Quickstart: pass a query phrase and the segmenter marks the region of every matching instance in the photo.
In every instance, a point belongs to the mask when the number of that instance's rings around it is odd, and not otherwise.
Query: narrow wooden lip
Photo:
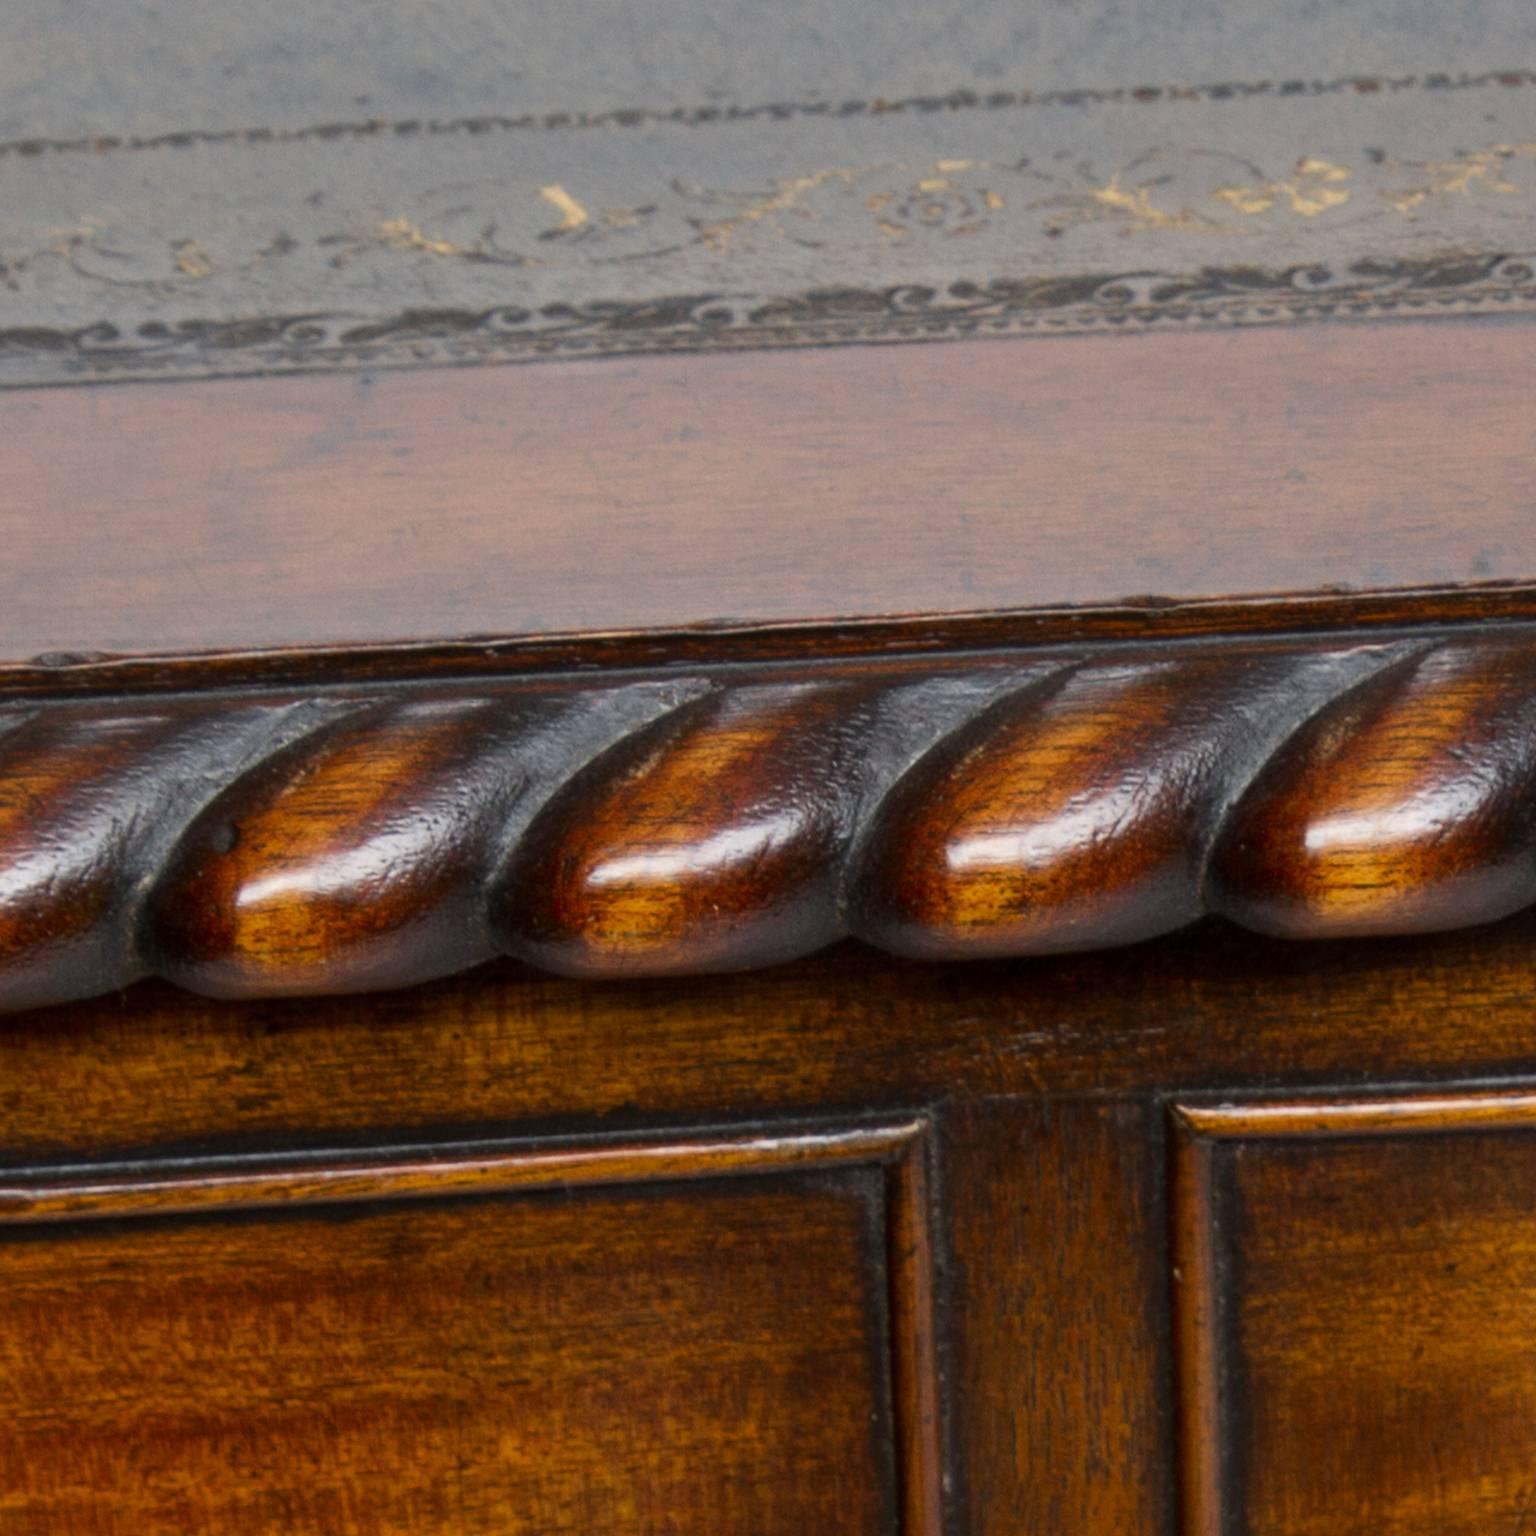
[[[1441,1092],[1422,1090],[1393,1094],[1388,1090],[1369,1095],[1218,1102],[1178,1101],[1169,1106],[1176,1128],[1188,1137],[1222,1140],[1238,1139],[1273,1140],[1387,1136],[1400,1133],[1461,1133],[1489,1129],[1536,1127],[1536,1087],[1508,1089],[1459,1089]]]
[[[467,636],[262,649],[148,653],[53,653],[28,659],[0,659],[0,689],[10,698],[222,690],[234,687],[316,686],[581,673],[773,663],[870,660],[888,657],[951,659],[992,650],[1189,641],[1210,643],[1371,636],[1381,631],[1435,631],[1536,622],[1536,580],[1449,586],[1243,594],[1219,597],[1135,597],[1100,605],[696,625],[678,628]]]
[[[886,1271],[889,1285],[892,1397],[898,1452],[897,1475],[901,1530],[915,1536],[943,1536],[945,1517],[943,1417],[937,1331],[939,1320],[938,1282],[929,1160],[932,1128],[924,1118],[890,1129],[898,1138],[886,1161],[887,1190]]]
[[[210,1213],[436,1197],[627,1185],[901,1162],[921,1143],[929,1128],[925,1117],[914,1116],[864,1125],[713,1134],[705,1132],[540,1146],[480,1144],[426,1157],[419,1146],[365,1158],[319,1153],[301,1159],[193,1160],[171,1173],[151,1162],[140,1171],[106,1168],[99,1173],[31,1171],[0,1176],[0,1227],[49,1222]]]
[[[1175,1105],[1168,1152],[1169,1247],[1172,1340],[1175,1382],[1176,1456],[1180,1527],[1192,1536],[1223,1536],[1225,1492],[1217,1310],[1221,1307],[1218,1252],[1210,1210],[1213,1176],[1210,1143],[1191,1134],[1180,1107]]]

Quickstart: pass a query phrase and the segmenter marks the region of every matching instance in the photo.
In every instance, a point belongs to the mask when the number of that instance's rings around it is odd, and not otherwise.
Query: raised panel
[[[149,1173],[88,1182],[10,1180],[0,1200],[0,1327],[0,1529],[29,1533],[410,1533],[414,1536],[558,1536],[562,1533],[878,1533],[895,1531],[912,1478],[912,1435],[901,1422],[914,1358],[908,1197],[915,1192],[900,1132],[442,1159]]]
[[[1197,1536],[1517,1536],[1536,1528],[1536,1124],[1536,1098],[1509,1094],[1195,1108],[1178,1111],[1175,1290],[1179,1321],[1185,1530]]]

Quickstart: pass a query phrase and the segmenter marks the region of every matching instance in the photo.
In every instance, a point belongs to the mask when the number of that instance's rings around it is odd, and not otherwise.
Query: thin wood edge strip
[[[1214,1173],[1211,1145],[1188,1133],[1181,1106],[1173,1112],[1173,1134],[1169,1139],[1172,1311],[1176,1382],[1175,1409],[1181,1530],[1189,1536],[1222,1536],[1225,1528],[1221,1419],[1219,1311],[1219,1268],[1212,1209]]]
[[[601,669],[605,671],[829,661],[868,662],[879,658],[950,657],[1005,648],[1200,641],[1235,643],[1268,637],[1317,638],[1409,626],[1448,629],[1536,623],[1536,582],[1491,581],[1484,584],[1331,592],[1258,593],[1225,597],[1034,608],[983,613],[940,612],[826,622],[722,623],[685,628],[536,635],[498,634],[372,645],[128,654],[65,652],[0,663],[0,691],[13,698],[196,691],[251,686],[336,686],[521,676]]]
[[[314,1157],[284,1165],[207,1166],[174,1173],[121,1172],[92,1176],[0,1175],[0,1226],[149,1216],[206,1214],[306,1206],[612,1186],[827,1169],[868,1164],[901,1165],[926,1132],[926,1120],[912,1118],[849,1128],[735,1134],[514,1149],[392,1159],[322,1161]],[[923,1196],[921,1186],[905,1187],[905,1205]]]
[[[890,1279],[893,1351],[893,1391],[899,1448],[901,1531],[916,1536],[942,1536],[944,1525],[944,1453],[936,1329],[939,1313],[933,1227],[935,1206],[930,1197],[931,1140],[926,1122],[912,1122],[911,1133],[887,1167],[888,1198],[887,1267]]]
[[[1443,1134],[1536,1127],[1536,1089],[1378,1094],[1358,1097],[1272,1100],[1256,1099],[1227,1103],[1180,1102],[1170,1110],[1178,1126],[1189,1136],[1217,1140],[1275,1140],[1389,1136],[1397,1134]]]

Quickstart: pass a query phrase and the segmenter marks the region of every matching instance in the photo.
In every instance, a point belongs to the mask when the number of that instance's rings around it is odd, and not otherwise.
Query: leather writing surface
[[[857,0],[826,6],[671,1],[550,7],[473,1],[243,5],[234,0],[133,7],[24,0],[0,18],[0,382],[206,373],[1039,331],[1160,328],[1312,317],[1536,308],[1536,140],[1530,127],[1536,45],[1524,0],[1323,5],[1294,0],[1065,5]]]

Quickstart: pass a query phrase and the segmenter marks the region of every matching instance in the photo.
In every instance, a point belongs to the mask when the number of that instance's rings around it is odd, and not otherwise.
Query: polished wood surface
[[[878,1111],[984,1095],[1138,1097],[1181,1088],[1510,1078],[1536,1073],[1529,1000],[1536,987],[1536,915],[1526,912],[1488,930],[1300,948],[1212,923],[1127,951],[941,966],[889,958],[849,944],[771,972],[594,984],[550,976],[507,962],[422,987],[368,996],[235,1002],[204,999],[153,982],[99,999],[13,1016],[0,1023],[0,1117],[7,1160],[201,1144],[218,1137],[284,1145],[298,1138],[364,1136],[390,1126],[518,1125],[534,1135],[610,1123],[613,1116],[747,1121],[859,1105]]]
[[[1536,902],[1529,796],[1536,779],[1536,640],[1526,625],[1347,635],[1062,648],[631,673],[611,681],[575,673],[438,684],[39,700],[0,717],[0,1007],[13,1010],[103,993],[153,973],[210,996],[252,997],[392,990],[507,955],[567,975],[606,978],[699,974],[780,964],[852,936],[899,955],[970,960],[1132,945],[1216,914],[1261,932],[1306,940],[1433,932],[1494,922]]]
[[[1528,1326],[1536,910],[1536,603],[1529,326],[1453,322],[561,365],[0,393],[11,559],[0,581],[0,1528],[29,1532],[674,1533],[902,1532],[902,1536],[1521,1536],[1532,1515]]]
[[[0,1236],[0,1525],[33,1533],[177,1532],[442,1533],[641,1531],[892,1532],[895,1520],[880,1176],[853,1172],[833,1182],[758,1180],[514,1200],[460,1199],[306,1211],[301,1201],[253,1220],[131,1221],[50,1228],[42,1241]]]
[[[1255,1166],[1248,1227],[1202,1225],[1227,1243],[1267,1264],[1266,1294],[1302,1336],[1313,1286],[1335,1286],[1337,1327],[1367,1327],[1363,1297],[1413,1293],[1421,1316],[1461,1318],[1437,1355],[1382,1354],[1373,1389],[1451,1413],[1450,1340],[1462,1340],[1472,1378],[1517,1384],[1518,1364],[1481,1366],[1485,1346],[1515,1359],[1518,1295],[1507,1293],[1508,1332],[1479,1341],[1472,1280],[1516,1273],[1524,1156],[1494,1156],[1487,1180],[1468,1172],[1484,1145],[1529,1139],[1536,1065],[1529,1025],[1533,919],[1527,913],[1491,929],[1403,941],[1353,940],[1304,950],[1212,925],[1117,953],[937,967],[846,949],[758,975],[591,984],[506,966],[378,997],[219,1003],[148,984],[120,997],[16,1016],[0,1027],[0,1271],[14,1261],[38,1277],[12,1338],[51,1337],[57,1368],[84,1382],[179,1337],[174,1318],[232,1310],[253,1350],[233,1408],[266,1432],[271,1382],[318,1356],[257,1334],[264,1292],[207,1277],[223,1232],[266,1234],[236,1254],[259,1277],[279,1267],[350,1339],[359,1374],[318,1388],[303,1485],[329,1488],[365,1390],[428,1358],[456,1296],[450,1272],[404,1262],[394,1311],[346,1308],[367,1234],[459,1218],[467,1274],[519,1239],[521,1212],[558,1209],[594,1242],[568,1304],[532,1292],[514,1319],[549,1342],[548,1392],[582,1394],[559,1361],[581,1359],[613,1285],[697,1310],[744,1304],[734,1248],[717,1263],[704,1216],[758,1199],[753,1190],[789,1190],[789,1262],[761,1253],[785,1295],[810,1278],[843,1328],[842,1284],[803,1256],[803,1210],[849,1199],[864,1212],[859,1263],[883,1266],[890,1404],[880,1437],[905,1529],[977,1531],[993,1536],[1178,1531],[1174,1471],[1189,1442],[1176,1344],[1193,1264],[1169,1212],[1211,1214],[1164,1152],[1162,1102],[1181,1105],[1172,1136]],[[679,1521],[715,1504],[709,1455],[682,1474],[655,1441],[632,1438],[595,1486],[667,1477]],[[630,1370],[629,1434],[686,1391],[690,1425],[713,1403],[661,1343]],[[274,1476],[217,1471],[229,1421],[214,1413],[175,1442],[207,1499],[256,1497]],[[775,1482],[793,1514],[845,1496],[804,1486],[819,1463],[788,1438],[742,1452],[743,1477]],[[370,1449],[403,1500],[432,1482],[438,1443],[382,1430]],[[453,1335],[495,1362],[510,1319],[502,1288],[467,1295]],[[38,1299],[103,1273],[77,1258],[115,1254],[111,1348],[99,1299],[84,1302],[85,1331]],[[1255,1301],[1254,1343],[1272,1402],[1308,1389]],[[1306,1524],[1269,1510],[1263,1530],[1305,1536],[1362,1530],[1314,1479]],[[202,1342],[142,1374],[181,1402],[203,1404],[195,1369],[224,1359]],[[11,1424],[78,1424],[32,1373],[3,1375],[23,1407]],[[728,1309],[726,1322],[655,1325],[688,1347],[717,1325],[769,1362],[785,1357]],[[666,1260],[685,1209],[708,1292],[674,1283]],[[1413,1261],[1425,1241],[1449,1263],[1472,1240],[1517,1246],[1482,1270]],[[1359,1161],[1370,1196],[1328,1204],[1332,1151]],[[140,1430],[119,1418],[84,1480],[98,1489]],[[1398,1486],[1393,1464],[1360,1462],[1339,1471],[1363,1500]],[[788,1310],[776,1323],[840,1362],[856,1357]],[[1316,1457],[1279,1433],[1264,1442],[1276,1478]],[[1347,1217],[1359,1269],[1329,1275],[1331,1233]],[[191,1529],[239,1533],[261,1527],[229,1503]],[[1408,1080],[1422,1091],[1320,1096],[1319,1087]],[[42,1462],[29,1488],[62,1498],[71,1469]],[[589,1214],[616,1207],[641,1214],[628,1237]],[[406,1303],[420,1283],[436,1289],[418,1331]],[[607,1420],[584,1418],[573,1436],[606,1447]],[[615,1530],[681,1529],[642,1510]],[[546,1442],[528,1430],[525,1472],[534,1479]],[[1467,1077],[1504,1081],[1499,1090],[1458,1088]],[[1377,1188],[1403,1146],[1401,1179]],[[1368,1258],[1378,1229],[1393,1260]],[[1516,1487],[1506,1457],[1494,1493]],[[444,1515],[445,1533],[478,1528]]]
[[[145,1479],[129,1507],[157,1530],[262,1532],[278,1512],[289,1530],[484,1531],[800,1529],[809,1521],[940,1536],[944,1472],[935,1352],[935,1284],[926,1121],[860,1121],[777,1131],[375,1148],[367,1154],[199,1158],[0,1176],[0,1271],[18,1295],[0,1310],[0,1361],[19,1360],[8,1401],[21,1426],[0,1440],[0,1467],[29,1458],[39,1465],[24,1482],[0,1489],[0,1512],[38,1531],[111,1529],[104,1497],[122,1480]],[[47,1457],[65,1435],[85,1439],[87,1462],[73,1478]],[[56,1336],[48,1306],[86,1308],[88,1323],[67,1343]],[[223,1325],[230,1365],[183,1334]],[[57,1339],[48,1377],[26,1355],[37,1336]],[[764,1284],[773,1290],[752,1327],[736,1321]],[[297,1352],[272,1335],[271,1314],[306,1338]],[[145,1383],[125,1409],[116,1381],[137,1370]],[[841,1432],[807,1441],[823,1413],[837,1416]],[[554,1195],[559,1217],[552,1225],[528,1196]],[[339,1390],[330,1374],[336,1353],[352,1363]],[[377,1472],[401,1455],[409,1462],[386,1485]],[[431,1307],[411,1305],[417,1286],[435,1292]],[[547,1436],[570,1445],[552,1458],[541,1454]],[[818,1325],[808,1333],[796,1316],[814,1307]],[[227,1455],[237,1475],[221,1478],[213,1463]],[[713,1210],[724,1200],[731,1215],[716,1231]],[[132,1340],[107,1351],[103,1340],[121,1331]],[[65,1383],[70,1361],[86,1375]]]
[[[1529,834],[1522,784],[1536,763],[1536,692],[1526,654],[1494,643],[1404,655],[1368,684],[1330,701],[1262,769],[1224,833],[1213,867],[1221,908],[1267,931],[1296,936],[1433,929],[1451,912],[1495,914],[1519,902]]]
[[[515,0],[19,0],[0,9],[0,1536],[1536,1536],[1536,190],[1530,0],[835,1],[605,0],[540,7]]]
[[[0,1027],[0,1268],[23,1276],[0,1305],[0,1350],[10,1351],[12,1503],[45,1529],[89,1531],[120,1503],[151,1527],[243,1536],[280,1513],[291,1526],[473,1531],[535,1513],[627,1531],[819,1526],[1014,1536],[1227,1531],[1240,1503],[1277,1536],[1355,1531],[1288,1488],[1312,1457],[1283,1426],[1257,1445],[1268,1481],[1198,1493],[1235,1433],[1206,1402],[1229,1356],[1189,1299],[1230,1294],[1208,1186],[1165,1158],[1162,1103],[1177,1100],[1176,1147],[1301,1146],[1309,1198],[1321,1145],[1470,1143],[1531,1121],[1532,911],[1487,928],[1294,947],[1216,920],[1118,951],[938,966],[846,945],[759,973],[586,982],[510,962],[371,996],[211,1001],[158,984],[9,1017]],[[1271,640],[966,659],[948,674],[925,659],[716,677],[503,685],[76,700],[19,711],[12,733],[8,836],[35,839],[24,873],[53,849],[74,850],[56,912],[14,888],[12,936],[34,942],[45,977],[106,952],[138,893],[216,924],[221,896],[270,872],[326,918],[311,931],[250,908],[263,964],[311,964],[304,933],[356,933],[335,956],[422,953],[464,931],[439,849],[481,871],[522,845],[539,850],[514,885],[526,903],[546,871],[563,913],[590,887],[607,922],[659,910],[593,878],[605,860],[675,858],[733,828],[811,829],[747,847],[739,885],[707,862],[691,919],[730,934],[733,890],[784,888],[765,925],[826,896],[797,850],[849,836],[854,870],[876,869],[861,819],[910,850],[915,809],[948,795],[950,844],[1036,836],[1058,862],[1037,878],[1109,925],[1164,906],[1204,835],[1220,869],[1248,807],[1276,800],[1262,769],[1299,743],[1308,818],[1348,815],[1409,842],[1391,891],[1421,867],[1470,902],[1469,871],[1491,856],[1497,894],[1507,839],[1482,830],[1520,790],[1521,633]],[[831,1298],[816,1318],[767,1309],[778,1345],[736,1317],[759,1283],[709,1237],[716,1203],[733,1223],[767,1189],[789,1192],[788,1251],[757,1230],[747,1245],[782,1286]],[[814,1353],[829,1375],[784,1364],[782,1416],[740,1441],[757,1408],[695,1389],[696,1360],[736,1339],[755,1369]],[[556,1305],[529,1281],[525,1313],[505,1310],[524,1273],[509,1258],[489,1288],[456,1293],[452,1275],[492,1263],[550,1208],[567,1224],[541,1246],[541,1274],[581,1241]],[[1253,1196],[1274,1223],[1268,1296],[1304,1320],[1309,1204],[1267,1182]],[[572,756],[529,757],[518,781],[546,786],[508,843],[487,834],[508,747],[574,733]],[[1512,1461],[1471,1505],[1472,1440],[1446,1493],[1417,1491],[1407,1536],[1508,1502]],[[446,1340],[483,1362],[488,1395],[408,1392]],[[551,1409],[533,1430],[517,1418],[512,1326],[530,1334]],[[1454,1416],[1447,1365],[1390,1356],[1389,1382]],[[1274,1402],[1322,1367],[1269,1354],[1261,1316],[1250,1355]],[[404,1254],[384,1277],[368,1233],[428,1233],[460,1271]],[[1427,1091],[1335,1101],[1252,1094],[1409,1079]],[[823,1203],[859,1211],[857,1263],[840,1237],[807,1256]],[[596,1339],[625,1407],[592,1408],[582,1367]],[[1364,1508],[1400,1487],[1391,1460],[1347,1470]],[[1437,1211],[1502,1230],[1515,1208],[1457,1212],[1453,1150]],[[1473,1306],[1431,1266],[1414,1305]],[[444,1415],[467,1436],[464,1505],[442,1503],[461,1470]],[[173,874],[121,881],[122,849]],[[117,1369],[147,1384],[129,1403],[106,1392]],[[230,1464],[227,1449],[255,1438],[264,1460]],[[292,1315],[303,1339],[275,1338],[271,1317]],[[310,1416],[298,1431],[287,1406],[302,1387]],[[339,1380],[321,1370],[339,1352],[357,1368]],[[697,1452],[684,1465],[657,1424]],[[1412,1187],[1390,1196],[1411,1223]]]
[[[1291,1106],[1182,1115],[1177,1262],[1185,1347],[1181,1354],[1187,1529],[1191,1536],[1219,1536],[1236,1529],[1258,1536],[1325,1536],[1367,1530],[1406,1536],[1459,1536],[1525,1529],[1532,1503],[1530,1426],[1536,1401],[1530,1322],[1536,1302],[1536,1115],[1530,1095],[1495,1094]]]
[[[339,1204],[412,1198],[499,1194],[537,1189],[644,1184],[677,1179],[718,1178],[872,1163],[897,1167],[903,1177],[916,1177],[906,1159],[916,1156],[927,1127],[919,1119],[852,1129],[727,1135],[628,1142],[576,1142],[535,1147],[436,1146],[426,1155],[345,1160],[239,1161],[166,1170],[161,1176],[124,1172],[77,1173],[74,1177],[0,1179],[0,1223],[56,1222],[88,1218],[282,1209],[298,1204]]]
[[[968,1472],[973,1495],[964,1529],[982,1536],[1029,1536],[1044,1531],[1163,1536],[1172,1504],[1172,1439],[1162,1383],[1166,1367],[1163,1169],[1154,1109],[1133,1101],[1048,1103],[988,1098],[958,1105],[945,1126],[950,1234],[957,1276],[954,1318],[958,1367],[954,1407],[958,1461]]]
[[[0,392],[0,462],[7,491],[0,524],[8,555],[0,580],[0,660],[353,645],[967,612],[1347,588],[1364,590],[1536,579],[1529,466],[1536,443],[1536,352],[1526,323],[1448,322],[1077,338],[548,364],[533,367]]]

